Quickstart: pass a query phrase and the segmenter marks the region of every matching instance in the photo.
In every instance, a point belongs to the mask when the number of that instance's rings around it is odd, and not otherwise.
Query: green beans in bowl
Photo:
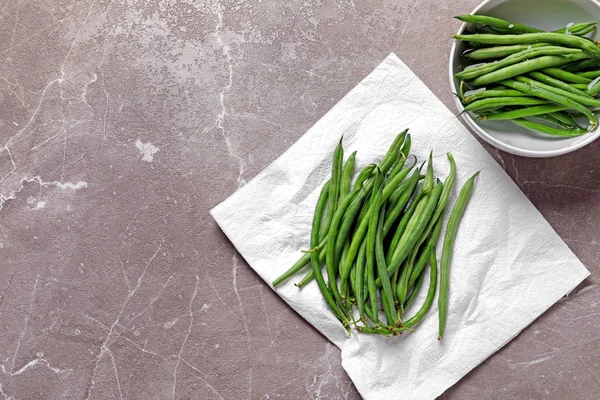
[[[488,143],[513,154],[531,157],[552,157],[572,152],[594,141],[600,134],[598,117],[600,108],[600,48],[597,42],[600,17],[600,3],[594,0],[533,0],[525,2],[517,0],[487,0],[470,14],[457,16],[463,23],[454,38],[450,61],[450,78],[458,109],[469,126]]]

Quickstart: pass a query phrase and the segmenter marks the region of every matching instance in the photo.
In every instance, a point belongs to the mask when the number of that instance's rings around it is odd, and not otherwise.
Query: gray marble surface
[[[0,395],[8,399],[357,399],[361,398],[340,365],[339,351],[285,305],[240,258],[207,212],[273,161],[392,51],[399,55],[447,106],[454,109],[447,81],[447,60],[453,31],[460,25],[451,16],[470,11],[478,1],[438,0],[302,0],[144,1],[120,0],[0,0],[0,350]],[[482,364],[440,398],[447,400],[488,399],[597,399],[600,388],[600,347],[597,275],[600,271],[600,167],[600,141],[571,155],[547,160],[522,159],[487,147],[593,274],[569,298],[557,304],[502,350]]]

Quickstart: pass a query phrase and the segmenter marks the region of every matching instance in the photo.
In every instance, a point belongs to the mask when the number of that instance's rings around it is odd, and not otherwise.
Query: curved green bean
[[[554,31],[556,33],[560,33],[564,34],[567,33],[567,29],[570,34],[580,34],[585,31],[591,27],[593,27],[598,23],[596,22],[582,22],[584,23],[580,23],[574,24],[567,28],[567,27]]]
[[[443,224],[443,213],[438,219],[429,237],[426,245],[419,257],[411,274],[409,281],[409,286],[414,285],[418,278],[421,273],[425,267],[429,259],[431,251],[433,251],[437,244],[441,231]]]
[[[417,208],[422,201],[426,201],[425,196],[427,196],[430,192],[422,190],[416,196],[412,202],[408,209],[403,216],[397,228],[391,241],[389,246],[388,251],[386,258],[386,262],[389,264],[392,260],[392,255],[393,251],[397,246],[405,231]]]
[[[439,313],[439,331],[438,340],[442,340],[444,335],[448,311],[449,275],[449,271],[453,247],[459,224],[461,220],[471,196],[475,180],[479,174],[478,172],[465,182],[460,192],[457,200],[451,213],[446,230],[441,260],[440,273],[440,292],[438,301]]]
[[[476,15],[466,14],[464,15],[456,16],[455,18],[463,22],[471,24],[486,25],[495,28],[506,29],[511,31],[515,33],[535,33],[544,32],[539,29],[516,23],[514,23],[497,18],[487,16],[483,15]]]
[[[369,178],[371,178],[373,170],[378,166],[375,164],[369,164],[360,172],[356,179],[353,187],[352,190],[360,189]]]
[[[410,318],[403,323],[403,327],[410,328],[414,326],[422,320],[432,306],[436,291],[437,285],[437,274],[438,270],[435,250],[431,252],[430,259],[430,264],[431,268],[430,275],[430,283],[426,298],[424,303],[419,311],[416,312],[414,316]],[[425,276],[422,273],[421,276]]]
[[[384,252],[383,243],[383,226],[385,215],[385,206],[382,205],[378,216],[374,216],[370,217],[373,219],[377,218],[377,223],[375,226],[375,259],[377,268],[378,276],[382,278],[382,288],[381,299],[384,311],[386,317],[387,325],[392,326],[396,321],[394,298],[389,277],[386,273],[387,269]],[[379,201],[381,201],[381,192],[379,194]]]
[[[576,74],[576,75],[592,80],[597,78],[600,77],[600,70],[595,70],[597,71],[592,71],[580,72]]]
[[[319,260],[319,235],[321,219],[318,210],[323,205],[318,202],[316,207],[312,225],[311,238],[310,242],[312,250],[310,254],[311,258],[312,268],[319,288],[327,304],[334,314],[342,323],[346,329],[349,325],[348,319],[337,305],[326,284],[321,269],[321,264]]]

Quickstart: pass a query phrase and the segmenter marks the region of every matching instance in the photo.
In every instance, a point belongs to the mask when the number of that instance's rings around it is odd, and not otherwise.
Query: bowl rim
[[[555,150],[530,150],[524,149],[507,144],[499,140],[488,134],[486,130],[480,127],[467,112],[464,112],[464,107],[458,96],[453,96],[456,105],[463,119],[475,132],[479,136],[488,143],[499,149],[515,155],[534,158],[544,158],[560,156],[576,151],[588,145],[600,137],[600,128],[587,138],[568,147]],[[454,94],[459,90],[454,79],[453,64],[457,52],[458,42],[454,38],[449,57],[448,67],[450,86]],[[499,0],[484,0],[470,12],[471,16],[477,14],[479,10],[488,4]],[[457,34],[462,34],[467,26],[467,23],[462,23],[458,29]],[[600,2],[597,0],[588,0],[593,4],[600,8]]]

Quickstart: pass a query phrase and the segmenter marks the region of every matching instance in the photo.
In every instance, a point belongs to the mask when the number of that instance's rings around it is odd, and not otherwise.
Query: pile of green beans
[[[412,142],[407,130],[398,135],[381,161],[364,167],[353,181],[357,153],[352,153],[344,163],[342,139],[335,148],[330,179],[323,185],[315,207],[310,238],[310,247],[296,263],[272,283],[277,286],[304,270],[306,275],[295,285],[301,288],[315,280],[328,307],[350,333],[352,328],[364,333],[388,335],[396,335],[414,328],[430,310],[439,287],[439,339],[443,338],[448,308],[449,271],[453,245],[460,220],[471,195],[477,173],[465,183],[451,212],[444,240],[439,271],[436,254],[436,248],[456,178],[456,166],[453,156],[447,153],[451,171],[443,182],[434,177],[434,168],[431,153],[427,163],[417,168],[417,158],[410,154]],[[424,304],[409,317],[405,317],[423,284],[428,265],[430,269],[429,287]]]
[[[468,46],[462,55],[463,64],[454,76],[460,83],[459,97],[465,106],[464,112],[478,113],[478,120],[510,121],[531,131],[562,138],[581,136],[598,129],[598,117],[594,111],[600,108],[600,100],[595,97],[600,94],[600,46],[586,36],[596,30],[596,22],[572,23],[561,29],[549,33],[536,28],[484,15],[462,15],[455,18],[468,23],[468,34],[453,35],[453,38],[464,41]],[[584,117],[588,122],[581,122]]]

